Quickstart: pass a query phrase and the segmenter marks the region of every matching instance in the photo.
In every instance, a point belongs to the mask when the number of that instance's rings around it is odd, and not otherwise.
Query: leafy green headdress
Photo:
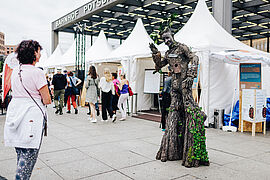
[[[161,23],[160,24],[159,31],[158,33],[156,32],[151,33],[150,37],[151,37],[156,44],[161,44],[162,42],[161,35],[166,32],[171,31],[171,28],[173,24],[173,21],[176,19],[177,15],[177,14],[173,13],[175,14],[170,15],[169,17],[165,17]]]

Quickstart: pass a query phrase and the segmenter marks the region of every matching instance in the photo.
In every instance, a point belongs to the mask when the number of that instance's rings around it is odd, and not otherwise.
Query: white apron
[[[4,138],[6,146],[14,147],[27,148],[39,149],[40,147],[41,136],[43,127],[43,119],[44,121],[43,115],[38,107],[31,98],[12,98],[12,99],[8,107],[5,125],[4,130]],[[47,115],[47,111],[45,106],[40,99],[35,99],[45,114]]]

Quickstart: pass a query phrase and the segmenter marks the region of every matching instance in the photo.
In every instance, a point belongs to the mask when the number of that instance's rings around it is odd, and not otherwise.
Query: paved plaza
[[[263,180],[270,179],[270,135],[256,134],[256,137],[252,137],[250,133],[229,133],[214,129],[207,129],[207,144],[211,165],[208,167],[190,168],[186,168],[181,165],[181,161],[163,162],[155,160],[155,155],[158,150],[162,134],[159,123],[130,117],[125,121],[113,123],[111,122],[104,123],[99,120],[95,125],[87,120],[87,108],[80,108],[78,116],[74,114],[55,115],[52,106],[49,106],[49,126],[48,137],[45,137],[43,142],[38,160],[32,175],[33,180],[83,179],[104,180],[108,179],[112,180],[145,179],[149,180],[168,179],[186,180],[201,179],[208,179],[215,180],[222,179],[226,180],[257,179]],[[3,129],[5,118],[2,114],[0,118],[0,175],[9,179],[14,179],[14,174],[16,166],[16,155],[13,148],[4,147],[3,136]]]

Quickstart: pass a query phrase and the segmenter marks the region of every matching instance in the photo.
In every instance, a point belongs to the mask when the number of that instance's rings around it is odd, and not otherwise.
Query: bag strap
[[[95,79],[92,78],[97,89],[98,89],[96,82],[95,84]]]
[[[22,64],[20,64],[19,69],[19,73],[18,73],[20,81],[24,89],[27,93],[37,106],[40,110],[42,114],[44,119],[43,124],[43,129],[42,131],[40,145],[41,145],[43,134],[45,135],[43,136],[47,136],[47,117],[45,113],[44,113],[42,109],[36,101],[25,87],[22,81],[22,76],[21,74],[22,70],[21,68]]]
[[[72,87],[76,87],[73,82],[71,78],[72,77],[69,77]]]

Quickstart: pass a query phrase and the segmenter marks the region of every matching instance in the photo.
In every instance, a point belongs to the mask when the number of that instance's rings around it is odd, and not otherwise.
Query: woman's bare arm
[[[47,85],[44,85],[43,87],[39,89],[39,91],[41,95],[43,104],[48,105],[46,104],[51,104],[51,98],[49,93],[49,89],[48,89]]]

